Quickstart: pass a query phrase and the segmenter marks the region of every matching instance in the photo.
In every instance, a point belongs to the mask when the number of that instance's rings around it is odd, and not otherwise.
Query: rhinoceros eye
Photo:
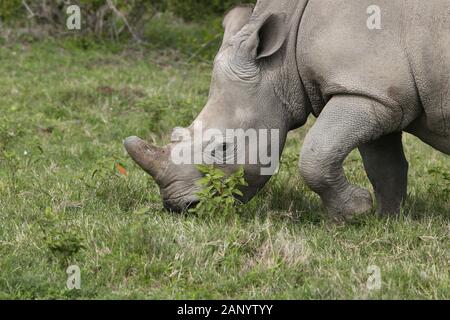
[[[224,158],[219,160],[226,160],[227,158],[228,144],[224,142],[220,145],[219,145],[213,150],[211,155],[212,155],[213,158],[218,158],[216,157],[221,156]],[[218,152],[219,151],[221,152]]]
[[[187,128],[176,127],[173,131],[171,137],[171,142],[173,143],[180,142],[190,139],[190,132]]]
[[[226,156],[228,149],[228,145],[227,143],[223,143],[222,146],[222,153],[225,157]]]

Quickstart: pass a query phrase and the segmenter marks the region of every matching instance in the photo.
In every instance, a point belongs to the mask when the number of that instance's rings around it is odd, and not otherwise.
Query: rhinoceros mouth
[[[198,198],[196,194],[200,189],[196,183],[197,179],[194,179],[193,185],[185,185],[185,181],[173,181],[164,187],[161,188],[161,195],[163,199],[163,203],[164,207],[170,211],[177,212],[184,212],[198,204]]]
[[[166,199],[163,200],[163,204],[164,208],[170,211],[179,213],[188,211],[189,209],[193,208],[197,205],[199,201],[197,197],[193,196],[180,196],[182,197]]]

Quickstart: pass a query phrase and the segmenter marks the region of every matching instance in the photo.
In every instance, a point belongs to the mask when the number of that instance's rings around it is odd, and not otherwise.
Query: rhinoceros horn
[[[169,151],[165,148],[154,146],[140,138],[135,136],[133,136],[128,138],[124,141],[124,145],[127,151],[134,161],[145,171],[153,177],[158,184],[162,184],[162,179],[164,172],[168,165],[169,157]]]

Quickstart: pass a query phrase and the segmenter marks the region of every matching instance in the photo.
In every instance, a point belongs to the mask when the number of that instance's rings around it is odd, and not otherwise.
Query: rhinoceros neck
[[[274,80],[274,91],[287,121],[289,129],[294,129],[303,125],[306,121],[311,111],[310,103],[300,75],[297,59],[297,46],[300,23],[304,12],[309,0],[281,0],[277,1],[269,0],[259,0],[256,6],[252,18],[257,20],[259,16],[269,14],[281,14],[286,16],[286,22],[289,27],[289,35],[283,48],[274,59],[277,68],[272,67],[273,61],[268,63],[270,76]]]

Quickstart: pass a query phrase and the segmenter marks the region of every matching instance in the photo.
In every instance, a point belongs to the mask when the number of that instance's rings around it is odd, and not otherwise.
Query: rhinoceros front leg
[[[399,129],[402,114],[371,99],[363,97],[346,95],[340,95],[332,98],[325,107],[314,125],[306,136],[302,150],[300,168],[303,178],[312,190],[319,194],[327,210],[338,217],[348,218],[371,210],[373,204],[370,192],[362,188],[350,184],[344,175],[343,162],[350,152],[360,146],[376,140]]]
[[[399,213],[402,203],[406,198],[407,190],[408,163],[405,157],[402,142],[402,133],[395,133],[382,137],[375,141],[365,144],[359,148],[361,154],[363,158],[364,165],[369,178],[374,188],[376,196],[378,212],[382,214],[394,214]]]

